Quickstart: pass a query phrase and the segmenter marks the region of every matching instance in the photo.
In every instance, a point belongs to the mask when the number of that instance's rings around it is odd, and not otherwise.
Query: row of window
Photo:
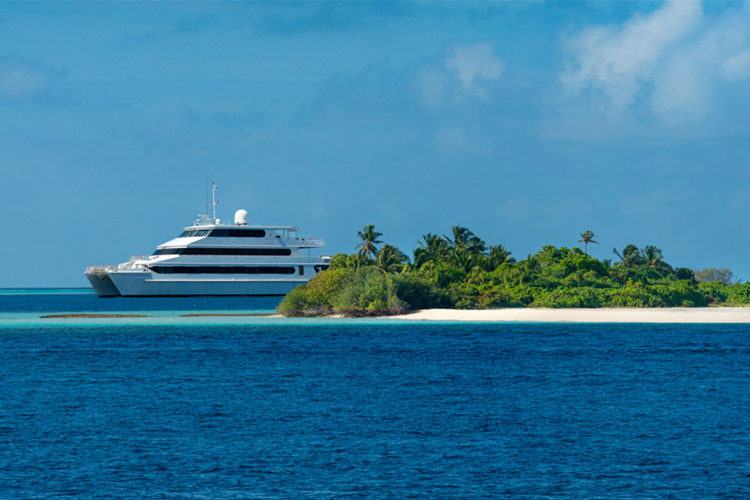
[[[226,266],[167,266],[155,265],[149,267],[152,271],[162,274],[295,274],[295,268],[290,266],[278,267],[274,267],[268,266],[264,267]]]
[[[158,249],[152,255],[163,255],[167,254],[172,255],[236,255],[259,256],[287,256],[291,255],[291,250],[287,248],[209,248],[188,247],[186,248],[180,248]]]
[[[266,236],[266,232],[264,230],[256,229],[231,229],[219,228],[221,229],[187,230],[181,233],[180,237],[198,237],[202,236],[223,237],[249,237],[262,238]]]
[[[187,230],[182,232],[180,236],[181,237],[190,237],[207,236],[210,232],[210,230]]]

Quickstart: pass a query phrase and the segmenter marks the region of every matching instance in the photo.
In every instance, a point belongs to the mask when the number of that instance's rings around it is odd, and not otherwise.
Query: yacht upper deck
[[[159,246],[159,248],[175,245],[189,245],[199,241],[203,244],[210,245],[216,244],[221,245],[228,243],[241,246],[274,246],[278,245],[301,248],[321,248],[325,246],[325,242],[322,238],[302,237],[298,234],[299,228],[291,226],[263,226],[259,225],[247,226],[214,224],[210,225],[198,225],[186,227],[184,231],[178,237]]]

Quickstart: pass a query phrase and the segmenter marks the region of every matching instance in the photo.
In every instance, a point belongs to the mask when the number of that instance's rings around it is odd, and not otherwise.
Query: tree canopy
[[[373,225],[369,225],[357,234],[361,239],[355,254],[338,254],[332,258],[330,268],[288,294],[278,308],[282,313],[290,315],[316,315],[336,312],[349,315],[392,314],[414,309],[436,307],[467,308],[525,307],[686,307],[718,304],[741,305],[750,303],[750,284],[733,283],[731,270],[725,269],[708,269],[697,271],[668,264],[661,249],[653,245],[639,247],[631,243],[613,251],[619,260],[598,259],[588,255],[585,244],[596,243],[592,230],[580,234],[585,249],[547,246],[517,262],[503,244],[489,245],[465,226],[452,226],[450,233],[442,236],[427,232],[418,240],[411,259],[396,246],[384,243]]]

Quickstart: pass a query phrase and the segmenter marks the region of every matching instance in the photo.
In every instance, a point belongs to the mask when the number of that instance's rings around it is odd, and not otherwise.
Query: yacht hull
[[[92,286],[99,297],[113,297],[121,295],[119,291],[113,282],[108,273],[94,273],[90,274],[86,274],[86,276]]]
[[[133,272],[111,272],[109,275],[120,296],[135,297],[162,296],[281,296],[285,295],[298,285],[306,283],[308,280],[259,280],[237,279],[216,279],[212,277],[202,279],[197,276],[186,279],[173,278],[167,279],[154,278],[153,273]]]

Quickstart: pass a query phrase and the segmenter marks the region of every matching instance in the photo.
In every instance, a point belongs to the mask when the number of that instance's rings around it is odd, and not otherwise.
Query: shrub
[[[450,303],[448,299],[444,294],[440,292],[439,288],[424,277],[408,274],[397,274],[393,276],[393,284],[395,295],[406,304],[407,308],[413,310],[434,307],[449,307]]]
[[[329,313],[333,309],[332,300],[339,293],[347,279],[351,278],[352,271],[344,269],[330,269],[320,273],[306,284],[295,287],[292,291],[287,294],[278,306],[278,311],[283,314],[291,316],[300,316],[319,315]]]
[[[444,288],[448,287],[450,284],[459,282],[465,279],[467,275],[465,270],[455,267],[450,264],[441,262],[437,264],[431,263],[426,264],[420,268],[420,273],[439,287]]]
[[[736,305],[745,305],[750,304],[750,283],[746,283],[740,284],[736,283],[731,285],[725,286],[726,294],[727,292],[727,302]]]

